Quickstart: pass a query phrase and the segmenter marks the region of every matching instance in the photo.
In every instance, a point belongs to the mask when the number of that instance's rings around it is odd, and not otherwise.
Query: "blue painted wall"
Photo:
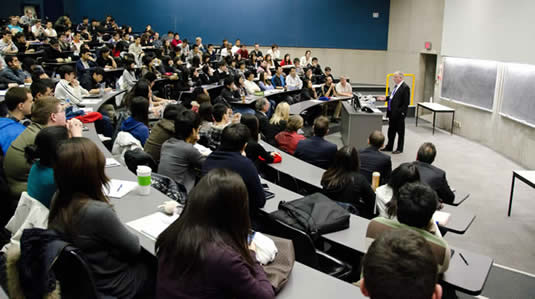
[[[87,1],[65,0],[66,13],[71,8],[70,16],[77,22],[85,15],[102,19],[109,14],[113,15],[119,23],[132,25],[135,31],[142,30],[146,24],[150,24],[161,34],[171,30],[179,32],[182,38],[191,39],[199,35],[203,37],[203,43],[220,43],[224,37],[232,42],[239,37],[245,45],[257,42],[263,45],[270,45],[275,42],[282,46],[386,50],[387,46],[390,0],[238,0],[185,0],[95,0]],[[372,18],[372,12],[379,12],[379,18]]]

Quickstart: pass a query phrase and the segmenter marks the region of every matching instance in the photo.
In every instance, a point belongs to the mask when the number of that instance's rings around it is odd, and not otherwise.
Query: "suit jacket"
[[[265,114],[261,112],[257,111],[256,110],[255,115],[259,121],[259,130],[262,135],[266,136],[267,129],[269,125],[269,120]]]
[[[380,185],[386,184],[389,180],[391,175],[392,169],[392,164],[390,156],[383,153],[379,151],[376,147],[371,146],[359,151],[361,165],[360,166],[360,172],[368,181],[371,185],[372,179],[372,173],[376,171],[380,173]]]
[[[309,137],[311,138],[300,141],[297,146],[294,156],[309,163],[324,169],[327,169],[332,162],[337,151],[337,146],[334,144],[325,140],[324,138],[316,136]]]
[[[415,164],[419,172],[421,182],[428,184],[432,189],[436,191],[441,201],[450,204],[454,202],[455,195],[449,186],[446,177],[446,173],[442,170],[430,164],[418,161],[414,161]]]
[[[398,88],[392,99],[390,103],[390,110],[387,110],[387,117],[392,118],[396,118],[405,117],[407,113],[408,107],[410,103],[410,88],[404,81]]]

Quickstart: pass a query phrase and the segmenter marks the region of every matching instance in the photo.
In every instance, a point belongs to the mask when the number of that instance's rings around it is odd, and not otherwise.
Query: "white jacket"
[[[125,163],[124,156],[125,152],[129,150],[133,150],[137,148],[143,148],[139,140],[134,137],[130,132],[120,131],[117,135],[112,148],[112,156],[118,157],[122,160],[123,164]]]
[[[303,85],[303,83],[301,79],[296,74],[295,78],[290,75],[286,76],[286,83],[288,90],[294,90],[301,89]]]
[[[25,192],[23,192],[20,198],[14,214],[6,225],[6,229],[11,232],[11,238],[9,243],[2,248],[1,252],[6,253],[10,246],[15,244],[20,246],[20,239],[24,230],[31,228],[47,228],[49,211],[42,203],[31,197]]]
[[[63,100],[70,100],[73,104],[77,105],[81,103],[83,96],[89,95],[88,91],[79,85],[75,87],[69,84],[69,82],[62,78],[57,84],[55,88],[54,95],[57,98]]]
[[[253,81],[245,80],[244,83],[244,85],[248,95],[254,95],[255,92],[257,92],[261,91],[260,87]]]

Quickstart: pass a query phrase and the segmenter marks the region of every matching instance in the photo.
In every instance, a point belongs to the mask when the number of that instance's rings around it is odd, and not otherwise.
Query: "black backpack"
[[[317,238],[321,235],[338,231],[343,230],[349,227],[350,219],[350,213],[340,206],[334,201],[320,193],[315,193],[290,202],[281,201],[279,204],[279,209],[270,214],[275,218],[289,225],[305,232],[313,238]]]

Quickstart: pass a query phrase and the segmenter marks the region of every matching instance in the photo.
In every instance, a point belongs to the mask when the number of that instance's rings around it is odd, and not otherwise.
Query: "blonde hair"
[[[279,125],[282,120],[288,122],[289,117],[290,107],[288,103],[286,102],[282,102],[278,104],[272,117],[270,120],[270,124]]]
[[[293,115],[289,117],[289,118],[286,130],[290,132],[295,132],[302,128],[304,124],[303,118],[301,116],[297,115]]]

